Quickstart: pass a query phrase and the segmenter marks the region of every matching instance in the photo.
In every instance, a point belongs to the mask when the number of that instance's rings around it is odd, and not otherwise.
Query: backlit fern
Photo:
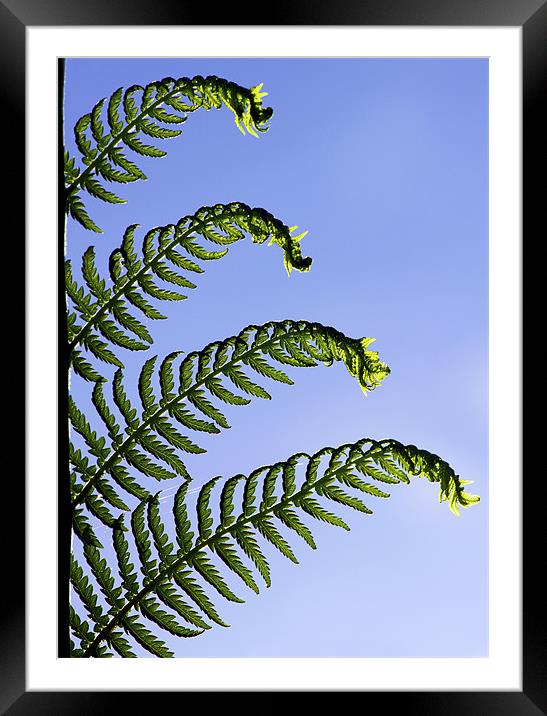
[[[108,474],[119,488],[141,499],[148,495],[148,491],[132,478],[124,463],[150,478],[165,480],[176,478],[191,479],[180,454],[205,452],[186,432],[194,431],[215,433],[230,426],[218,404],[241,406],[249,403],[252,396],[270,400],[270,395],[257,380],[256,375],[285,383],[293,383],[280,366],[309,367],[341,361],[357,379],[364,393],[375,388],[390,371],[380,360],[376,352],[367,349],[372,339],[351,339],[332,328],[305,322],[284,321],[246,328],[237,335],[208,345],[201,351],[188,354],[181,362],[177,377],[173,368],[178,353],[172,353],[163,360],[159,369],[161,395],[155,395],[152,379],[158,357],[149,358],[144,364],[139,376],[140,414],[125,391],[122,370],[118,369],[112,382],[112,400],[126,424],[122,428],[106,399],[101,382],[95,384],[92,400],[107,430],[108,439],[97,434],[73,401],[69,400],[69,417],[74,428],[83,438],[90,454],[96,458],[95,464],[90,463],[79,450],[71,449],[71,460],[75,475],[72,486],[75,527],[78,536],[91,535],[91,529],[77,506],[83,504],[105,524],[112,526],[113,518],[105,504],[122,509],[128,509],[106,479]]]
[[[79,619],[73,631],[79,640],[74,656],[108,656],[110,648],[123,657],[135,657],[124,631],[154,656],[174,656],[166,644],[149,630],[143,617],[174,636],[194,637],[215,624],[227,626],[216,610],[211,593],[229,601],[242,602],[222,577],[220,563],[238,577],[248,589],[258,594],[260,581],[270,587],[270,567],[261,545],[269,542],[287,559],[299,563],[292,548],[279,529],[285,526],[312,548],[316,548],[313,533],[301,518],[305,516],[348,530],[348,524],[330,507],[341,505],[370,515],[372,511],[362,499],[388,498],[385,486],[409,483],[411,475],[439,483],[441,501],[447,500],[454,512],[475,502],[477,498],[464,492],[464,484],[445,461],[436,455],[396,441],[363,439],[354,444],[324,449],[311,456],[301,452],[282,462],[258,468],[248,476],[236,475],[226,480],[215,478],[202,486],[196,501],[194,518],[190,517],[187,502],[187,485],[183,484],[175,495],[173,508],[176,542],[171,541],[160,515],[157,495],[142,501],[132,514],[129,529],[121,517],[113,525],[112,539],[119,573],[107,563],[96,546],[86,545],[83,552],[110,610],[100,606],[90,581],[77,561],[73,561],[72,582],[89,616],[101,629],[94,632],[86,621]],[[218,519],[212,517],[211,503],[213,491],[217,493],[220,506]],[[138,567],[134,563],[128,540],[129,535],[136,547]],[[241,498],[236,502],[235,492],[239,485]]]
[[[441,501],[448,501],[453,513],[479,500],[463,491],[465,483],[439,456],[392,439],[367,439],[310,454],[298,453],[283,461],[228,478],[217,476],[191,490],[192,476],[185,456],[204,453],[199,438],[230,427],[224,406],[246,406],[254,397],[270,400],[269,381],[292,385],[291,369],[341,363],[366,394],[381,384],[391,370],[369,346],[374,339],[348,337],[335,328],[303,320],[287,320],[247,326],[237,334],[189,352],[186,344],[164,357],[146,355],[141,362],[135,396],[124,360],[127,351],[147,352],[153,342],[152,322],[163,318],[161,302],[185,300],[205,262],[222,258],[232,244],[249,237],[253,243],[279,245],[287,272],[310,270],[311,259],[303,257],[299,246],[303,236],[265,210],[234,202],[204,207],[172,224],[155,227],[144,233],[138,248],[138,225],[129,225],[119,246],[110,253],[108,275],[98,268],[93,245],[83,251],[80,281],[74,277],[71,261],[66,260],[67,341],[67,372],[87,385],[94,410],[84,410],[69,394],[68,413],[72,435],[68,450],[70,499],[64,505],[76,539],[71,556],[70,578],[73,598],[65,631],[70,632],[72,657],[135,657],[140,647],[158,658],[175,655],[161,636],[196,637],[215,625],[225,626],[217,601],[243,602],[226,578],[230,573],[254,593],[271,583],[270,545],[294,563],[298,561],[287,531],[314,549],[313,519],[349,530],[337,507],[351,508],[368,516],[372,498],[387,498],[386,486],[409,482],[412,475],[439,484]],[[81,164],[65,150],[65,213],[91,231],[100,231],[83,205],[83,193],[112,204],[124,201],[106,187],[146,178],[125,152],[160,158],[165,152],[142,138],[174,138],[191,112],[225,106],[232,111],[239,129],[255,135],[266,130],[273,110],[262,107],[262,85],[248,89],[223,79],[197,76],[119,89],[76,122],[75,139]],[[175,485],[170,521],[161,514],[159,485]]]
[[[267,130],[272,109],[262,107],[262,99],[267,93],[261,92],[261,85],[249,89],[215,76],[191,78],[183,77],[176,80],[169,77],[143,86],[134,85],[126,89],[118,88],[110,97],[99,100],[90,112],[82,116],[75,125],[74,135],[83,166],[77,164],[75,158],[65,151],[64,173],[65,183],[66,211],[86,228],[100,233],[101,229],[92,220],[86,210],[81,197],[82,190],[96,198],[109,203],[125,203],[124,199],[107,189],[105,183],[127,184],[147,177],[128,156],[125,149],[144,157],[163,157],[167,152],[148,141],[143,141],[142,136],[158,139],[169,139],[182,134],[179,126],[187,120],[189,114],[199,109],[219,109],[224,106],[233,112],[238,129],[256,135]]]
[[[302,257],[299,242],[307,232],[294,236],[295,227],[288,227],[265,210],[235,203],[200,208],[194,215],[183,217],[177,223],[155,228],[147,232],[143,239],[140,253],[135,246],[136,225],[127,228],[121,246],[112,252],[109,263],[109,277],[101,276],[95,264],[94,246],[89,247],[82,256],[82,271],[85,287],[74,281],[70,260],[65,261],[66,290],[73,309],[68,314],[68,332],[70,360],[75,372],[86,380],[95,381],[104,379],[84,357],[82,347],[101,361],[123,368],[123,364],[108,344],[134,350],[147,350],[153,341],[147,327],[128,308],[136,309],[146,318],[153,320],[166,318],[154,305],[155,301],[181,301],[188,297],[183,291],[195,289],[194,276],[203,272],[202,262],[220,259],[227,254],[230,245],[250,236],[253,243],[263,244],[267,241],[281,247],[287,272],[309,270],[311,259]],[[209,243],[204,246],[197,237]],[[211,244],[223,247],[215,250]]]

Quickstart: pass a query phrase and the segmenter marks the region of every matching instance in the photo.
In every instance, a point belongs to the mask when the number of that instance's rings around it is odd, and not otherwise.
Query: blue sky
[[[303,451],[310,452],[366,437],[392,438],[430,450],[447,460],[481,498],[481,503],[456,518],[438,500],[438,487],[421,480],[392,489],[392,498],[373,505],[372,517],[344,510],[351,533],[314,523],[318,551],[296,544],[299,566],[272,554],[272,586],[257,596],[248,591],[244,605],[217,602],[230,629],[215,628],[195,639],[168,641],[179,657],[413,657],[487,656],[488,650],[487,572],[488,446],[488,62],[481,59],[80,59],[67,61],[65,111],[66,145],[73,148],[71,129],[79,117],[120,86],[142,85],[159,78],[215,74],[249,87],[264,82],[265,103],[275,108],[270,130],[258,139],[239,133],[228,109],[191,114],[180,137],[161,144],[168,153],[163,159],[134,158],[149,180],[118,188],[129,203],[114,207],[86,197],[87,210],[106,233],[91,234],[69,219],[67,253],[77,267],[84,249],[94,244],[102,269],[128,224],[139,223],[143,230],[178,220],[203,205],[236,201],[266,208],[285,223],[309,230],[301,249],[314,260],[310,273],[285,275],[280,249],[239,242],[222,261],[212,262],[188,301],[160,307],[170,320],[152,323],[153,353],[161,357],[174,350],[189,351],[234,334],[248,324],[288,318],[312,320],[336,327],[350,336],[375,336],[375,348],[393,371],[380,387],[366,398],[341,365],[295,371],[296,386],[268,385],[274,399],[229,412],[232,428],[207,442],[208,453],[188,462],[197,487],[214,475],[231,476]],[[70,389],[82,408],[88,404],[91,387],[75,378]],[[145,355],[124,353],[128,374],[134,376]]]

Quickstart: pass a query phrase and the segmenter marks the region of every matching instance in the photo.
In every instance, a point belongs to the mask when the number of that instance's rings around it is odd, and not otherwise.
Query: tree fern
[[[110,204],[126,202],[107,188],[105,183],[130,183],[147,177],[127,155],[124,148],[144,157],[163,157],[167,152],[150,143],[148,139],[169,139],[181,134],[180,125],[186,121],[189,114],[197,110],[226,107],[233,112],[237,126],[245,135],[245,130],[256,136],[267,129],[273,110],[262,106],[262,98],[268,94],[261,91],[262,85],[248,89],[216,76],[185,78],[175,79],[168,77],[144,86],[134,85],[126,89],[118,88],[110,97],[99,100],[91,111],[80,118],[74,128],[75,141],[83,166],[77,165],[76,160],[66,150],[64,166],[66,212],[87,229],[101,233],[100,229],[89,216],[81,197],[81,191]]]
[[[310,521],[316,520],[348,530],[348,525],[336,510],[340,505],[371,515],[371,498],[388,498],[384,484],[408,483],[413,475],[439,484],[441,501],[448,501],[453,512],[477,502],[478,498],[463,491],[465,484],[448,464],[435,454],[391,439],[378,441],[367,438],[338,448],[326,448],[312,455],[299,453],[282,462],[258,468],[248,476],[238,475],[223,481],[216,477],[202,486],[197,497],[194,518],[190,519],[187,506],[187,485],[181,485],[173,501],[174,542],[160,516],[158,494],[143,500],[132,514],[129,528],[121,517],[114,524],[112,539],[118,567],[109,566],[97,546],[84,546],[84,557],[95,578],[93,586],[75,559],[72,581],[90,620],[79,619],[70,627],[78,642],[73,655],[102,657],[112,655],[110,649],[121,656],[135,656],[130,643],[131,638],[155,656],[174,656],[156,633],[158,628],[176,636],[195,637],[216,624],[228,626],[219,615],[215,601],[221,598],[236,602],[244,602],[227,583],[222,572],[231,572],[251,591],[259,593],[261,583],[271,586],[270,566],[264,548],[267,542],[292,562],[298,563],[288,532],[315,550],[316,546]],[[212,517],[211,502],[214,489],[219,496],[218,518]],[[241,482],[240,501],[235,501],[235,488]],[[133,554],[137,555],[138,567],[134,562]],[[137,550],[131,550],[129,538]],[[108,608],[100,608],[104,599]]]
[[[174,365],[179,355],[170,353],[156,369],[157,356],[144,362],[139,378],[140,412],[127,395],[121,368],[117,371],[112,382],[112,401],[126,423],[123,430],[107,400],[101,382],[96,383],[93,392],[93,403],[106,428],[109,438],[98,436],[73,400],[69,400],[69,416],[74,429],[81,435],[94,462],[85,461],[80,450],[72,449],[71,460],[75,475],[72,491],[73,509],[83,504],[102,522],[111,526],[113,518],[105,503],[117,508],[128,509],[105,478],[110,475],[117,487],[142,500],[149,492],[132,478],[124,464],[129,465],[145,476],[159,480],[169,480],[178,476],[186,480],[191,478],[179,453],[199,453],[205,451],[188,435],[188,431],[215,433],[230,427],[220,404],[239,406],[248,404],[253,396],[269,400],[270,395],[260,383],[259,377],[290,384],[292,381],[280,366],[309,367],[341,361],[357,380],[365,393],[375,388],[389,372],[389,368],[379,360],[377,352],[367,349],[373,338],[352,339],[333,328],[314,323],[287,321],[257,325],[249,325],[237,335],[208,345],[201,351],[188,354],[180,363],[176,378]],[[75,509],[76,532],[82,539],[95,540],[82,512]],[[156,395],[153,386],[154,372],[159,377],[160,395]]]
[[[137,309],[145,318],[153,320],[166,318],[152,305],[156,301],[181,301],[188,297],[182,291],[195,289],[194,276],[204,271],[202,263],[221,258],[227,254],[230,246],[249,235],[253,243],[277,244],[283,250],[285,267],[290,275],[292,269],[308,271],[312,260],[302,257],[299,244],[306,232],[293,236],[295,227],[288,227],[265,210],[234,202],[229,204],[201,208],[194,215],[183,217],[177,223],[155,228],[146,233],[139,256],[135,244],[136,225],[128,227],[121,246],[112,252],[109,263],[109,277],[102,276],[96,266],[94,247],[89,247],[82,256],[82,273],[86,287],[80,286],[73,277],[70,259],[65,262],[66,289],[73,308],[68,314],[69,353],[71,364],[77,374],[89,381],[104,380],[82,353],[81,348],[85,348],[98,360],[121,367],[123,363],[112,349],[119,346],[131,350],[147,350],[152,342],[151,334],[145,324],[131,313],[130,308]],[[216,250],[199,242],[198,237],[223,248]]]
[[[94,247],[90,246],[82,255],[81,283],[73,275],[71,262],[66,260],[67,330],[67,369],[89,384],[94,413],[79,407],[71,394],[68,400],[68,421],[79,437],[68,445],[70,499],[64,506],[79,544],[72,549],[70,571],[74,602],[67,611],[66,626],[71,635],[72,657],[135,657],[139,647],[157,657],[173,657],[160,632],[183,638],[198,636],[215,625],[226,626],[217,601],[243,602],[229,580],[237,580],[254,593],[271,584],[270,546],[296,564],[295,540],[316,548],[313,519],[349,530],[337,508],[348,508],[371,515],[371,498],[387,498],[386,486],[409,482],[413,475],[439,484],[441,502],[447,500],[454,514],[479,500],[463,490],[465,483],[438,455],[392,440],[367,439],[314,453],[297,453],[287,460],[226,479],[217,476],[192,491],[185,455],[203,453],[198,434],[217,434],[230,427],[223,406],[245,406],[254,398],[270,399],[268,381],[293,384],[286,368],[342,363],[366,393],[376,388],[391,371],[369,347],[374,338],[350,338],[334,328],[315,322],[289,320],[247,326],[239,334],[187,353],[187,345],[161,359],[147,355],[140,367],[137,399],[126,376],[124,351],[147,351],[153,342],[150,322],[163,318],[158,302],[185,300],[205,262],[226,256],[229,246],[249,235],[253,243],[275,243],[282,249],[287,272],[310,270],[311,259],[302,257],[299,243],[302,237],[265,210],[236,202],[204,207],[172,224],[156,227],[145,233],[140,251],[136,247],[137,224],[127,227],[121,245],[110,253],[108,276],[97,268]],[[115,91],[108,100],[102,99],[75,124],[75,139],[80,161],[65,151],[64,176],[66,213],[89,230],[100,231],[84,207],[82,193],[113,204],[124,201],[106,185],[128,183],[147,178],[125,152],[160,158],[166,153],[148,140],[174,138],[191,112],[225,106],[233,112],[238,127],[255,135],[266,130],[273,111],[262,106],[261,85],[247,89],[225,79],[198,76],[176,80],[171,78]],[[153,480],[175,482],[171,522],[165,524]],[[97,361],[116,367],[112,380],[100,375]]]

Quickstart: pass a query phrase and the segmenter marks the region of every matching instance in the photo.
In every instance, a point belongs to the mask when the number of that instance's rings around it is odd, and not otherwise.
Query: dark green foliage
[[[83,437],[90,454],[97,459],[93,465],[84,462],[79,451],[71,450],[73,469],[84,478],[84,485],[73,484],[73,508],[85,503],[102,522],[109,525],[113,519],[106,505],[94,508],[88,501],[96,488],[107,505],[120,508],[120,500],[105,477],[109,475],[120,488],[141,500],[150,494],[133,479],[123,465],[128,464],[146,477],[163,480],[179,477],[189,481],[189,473],[179,453],[200,453],[205,451],[186,432],[218,432],[229,425],[222,408],[223,403],[234,406],[247,405],[252,397],[269,399],[270,395],[258,381],[263,378],[292,383],[284,371],[274,364],[309,367],[341,361],[357,380],[365,393],[375,388],[389,373],[389,368],[379,360],[377,352],[367,349],[373,338],[352,339],[333,328],[315,323],[288,321],[271,322],[262,326],[250,325],[237,335],[208,345],[202,351],[190,353],[179,362],[177,379],[173,367],[178,354],[171,354],[156,368],[157,357],[149,358],[143,365],[138,382],[140,406],[136,407],[125,391],[122,369],[118,369],[112,383],[112,403],[107,402],[101,381],[96,382],[93,391],[93,403],[105,426],[108,438],[98,435],[71,399],[69,406],[69,416],[74,429]],[[89,532],[83,524],[76,531],[83,540]],[[290,465],[283,480],[289,485],[292,479]],[[153,379],[157,373],[160,388],[159,395],[154,387]],[[119,425],[118,413],[125,423],[125,429]],[[88,542],[93,545],[96,539],[90,536]]]
[[[72,626],[73,636],[81,641],[77,656],[104,656],[99,647],[106,644],[122,655],[131,655],[131,646],[125,641],[117,647],[115,639],[123,639],[120,629],[155,656],[172,656],[171,652],[149,628],[151,622],[169,633],[187,637],[199,635],[214,622],[225,626],[214,607],[215,594],[230,601],[243,602],[228,584],[222,572],[232,573],[249,589],[258,593],[260,579],[270,586],[270,567],[263,545],[267,541],[293,562],[299,561],[283,533],[295,533],[302,543],[316,549],[309,523],[318,520],[349,530],[348,524],[332,510],[339,504],[370,515],[373,511],[362,501],[390,496],[375,483],[407,484],[414,475],[439,484],[441,501],[447,500],[454,512],[477,502],[478,498],[463,492],[464,484],[450,466],[435,454],[390,439],[379,441],[363,439],[356,443],[334,448],[326,448],[311,456],[301,452],[284,462],[260,468],[249,476],[237,475],[224,481],[219,492],[220,477],[214,478],[200,488],[193,522],[187,516],[185,488],[174,499],[175,543],[171,542],[159,511],[158,496],[149,497],[133,511],[130,533],[118,519],[113,531],[113,545],[118,558],[119,576],[113,577],[97,547],[85,546],[84,553],[105,601],[111,608],[106,617],[98,605],[100,600],[79,567],[75,568],[74,584],[95,627],[92,641],[89,626],[77,619]],[[220,494],[219,518],[212,517],[211,502],[213,494]],[[136,544],[138,567],[132,561],[128,538]],[[236,502],[235,489],[241,482],[245,486]]]
[[[66,261],[66,288],[73,310],[69,310],[69,350],[72,366],[80,376],[89,381],[104,380],[81,354],[82,346],[100,361],[123,367],[116,355],[117,347],[138,351],[147,350],[153,339],[141,318],[153,320],[166,318],[152,305],[157,301],[179,301],[187,298],[186,292],[196,288],[194,276],[205,271],[201,263],[222,258],[227,254],[230,245],[249,236],[254,244],[275,243],[282,249],[287,270],[308,271],[312,260],[301,255],[299,242],[305,234],[291,235],[295,227],[288,227],[264,209],[250,207],[242,203],[233,203],[200,208],[195,214],[183,217],[178,223],[155,228],[146,233],[140,253],[135,246],[136,225],[128,226],[121,246],[111,253],[109,277],[102,276],[96,267],[94,249],[90,246],[83,255],[82,270],[85,286],[81,286],[73,279],[71,261]],[[143,315],[138,318],[129,309],[135,309]],[[209,246],[201,244],[198,237],[209,242]]]
[[[440,485],[440,501],[448,501],[453,513],[479,500],[463,491],[464,482],[439,456],[393,440],[363,440],[336,448],[326,448],[312,455],[298,453],[284,461],[225,479],[216,476],[196,490],[188,490],[190,476],[182,456],[206,451],[199,444],[199,433],[217,434],[230,426],[223,406],[245,406],[254,398],[271,399],[264,382],[293,383],[284,366],[309,367],[341,361],[366,393],[378,386],[391,371],[369,347],[374,338],[351,339],[332,327],[310,322],[289,320],[248,326],[236,336],[211,343],[200,351],[170,353],[158,364],[156,355],[143,361],[138,380],[138,401],[127,386],[119,348],[145,352],[154,341],[145,320],[164,319],[155,302],[184,300],[206,261],[223,258],[230,246],[248,235],[254,243],[279,244],[287,271],[308,271],[312,260],[301,255],[300,235],[263,209],[233,203],[202,208],[176,223],[154,228],[145,234],[139,251],[135,245],[136,224],[127,228],[121,245],[110,254],[108,277],[98,270],[92,246],[82,256],[82,286],[73,278],[70,260],[66,262],[67,322],[69,365],[76,375],[93,384],[91,398],[100,432],[69,395],[69,424],[83,439],[84,448],[69,444],[72,526],[83,554],[71,557],[71,585],[83,612],[70,607],[71,657],[136,657],[139,646],[158,658],[174,656],[158,634],[163,631],[178,637],[196,637],[216,624],[227,627],[216,608],[217,596],[236,603],[245,601],[231,587],[234,580],[255,593],[271,583],[270,545],[295,564],[299,561],[292,542],[317,548],[312,528],[314,519],[346,530],[350,528],[336,509],[347,508],[369,515],[371,498],[389,498],[385,486],[409,482],[410,476],[421,476]],[[219,78],[197,76],[117,89],[108,100],[102,99],[76,123],[75,136],[83,167],[65,151],[66,212],[86,228],[100,232],[83,205],[82,192],[112,204],[124,201],[106,185],[127,183],[146,178],[126,151],[154,158],[166,154],[148,140],[175,138],[190,112],[226,106],[234,113],[237,127],[254,135],[265,131],[273,110],[262,107],[261,85],[248,89]],[[160,511],[160,494],[149,488],[151,481],[177,480],[169,525]],[[91,357],[117,368],[109,384],[90,361]],[[115,558],[109,561],[105,546],[110,542]],[[198,492],[193,505],[189,493]]]
[[[126,89],[118,88],[108,100],[104,98],[95,104],[91,112],[81,117],[74,128],[74,135],[83,166],[78,166],[75,159],[66,152],[64,170],[67,213],[87,229],[101,233],[101,229],[92,220],[86,210],[80,194],[82,190],[94,197],[108,203],[125,203],[125,200],[106,187],[109,183],[125,184],[147,178],[130,157],[131,153],[147,157],[163,157],[166,153],[149,140],[174,138],[182,133],[180,126],[187,120],[189,114],[199,109],[219,109],[224,105],[233,112],[237,126],[245,135],[245,130],[256,136],[267,129],[273,110],[262,106],[262,98],[268,93],[260,92],[262,85],[248,89],[216,76],[191,78],[184,77],[177,79],[168,77],[144,86],[134,85]]]

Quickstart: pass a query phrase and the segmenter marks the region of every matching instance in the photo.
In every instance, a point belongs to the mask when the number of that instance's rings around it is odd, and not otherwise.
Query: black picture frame
[[[523,37],[523,226],[523,264],[525,273],[531,264],[536,234],[539,241],[545,194],[544,170],[546,113],[541,104],[542,83],[547,77],[547,2],[543,0],[394,0],[342,0],[336,3],[279,1],[257,18],[257,3],[215,6],[215,23],[210,23],[211,12],[203,5],[180,1],[157,0],[153,3],[133,0],[129,6],[122,0],[96,0],[92,3],[73,0],[0,0],[0,79],[2,110],[3,159],[10,177],[3,190],[7,211],[2,215],[8,246],[15,247],[23,239],[25,209],[24,187],[25,106],[25,30],[29,26],[112,25],[302,25],[522,26]],[[542,568],[545,543],[541,491],[545,492],[545,481],[540,470],[533,470],[530,447],[537,438],[530,422],[525,417],[523,476],[523,691],[514,692],[359,692],[360,708],[378,705],[409,714],[459,714],[489,716],[547,714],[546,674],[547,670]],[[153,706],[156,692],[27,692],[25,685],[25,534],[21,519],[11,525],[3,540],[4,578],[9,574],[3,591],[6,603],[0,613],[2,641],[0,652],[0,711],[15,716],[23,714],[88,714],[131,711],[131,702],[138,698],[137,713]],[[5,472],[11,505],[26,504],[20,464],[12,464]],[[523,325],[524,335],[531,324],[530,310],[540,299],[534,294],[539,282],[531,280],[525,284],[523,299]],[[524,416],[539,398],[537,387],[532,400],[521,375],[513,377],[524,385]],[[275,692],[266,700],[272,712],[285,698],[283,692]],[[339,692],[321,694],[324,705],[347,694]],[[203,698],[203,694],[185,693],[182,701],[187,709],[189,697]],[[235,702],[235,694],[222,694],[222,699]],[[15,335],[15,319],[7,335]],[[524,372],[531,359],[524,354]],[[206,694],[220,701],[220,694]],[[299,704],[298,694],[291,695]]]

